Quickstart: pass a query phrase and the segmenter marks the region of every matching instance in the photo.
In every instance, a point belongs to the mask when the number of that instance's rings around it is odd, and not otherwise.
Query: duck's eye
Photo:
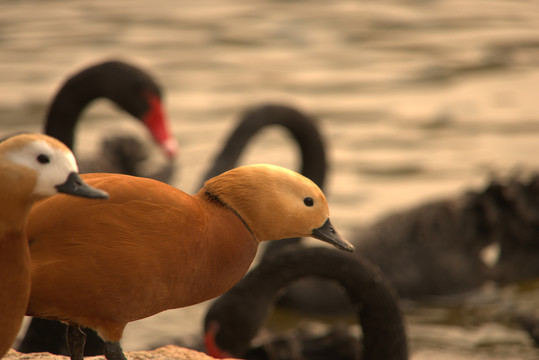
[[[47,155],[43,154],[39,154],[37,157],[37,161],[42,164],[45,164],[50,163],[50,157]]]
[[[313,206],[314,202],[312,198],[311,197],[307,197],[304,199],[304,203],[305,205],[310,207]]]

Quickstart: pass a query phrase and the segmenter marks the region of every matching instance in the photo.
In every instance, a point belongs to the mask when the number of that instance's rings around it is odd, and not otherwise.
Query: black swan
[[[469,192],[455,199],[444,200],[428,203],[411,209],[386,216],[369,227],[357,231],[356,238],[352,240],[357,254],[366,258],[381,269],[396,289],[400,298],[419,300],[435,296],[461,294],[477,289],[490,279],[501,285],[539,276],[539,266],[536,260],[539,252],[539,176],[534,176],[528,181],[513,179],[506,183],[492,180],[480,191]],[[280,306],[301,311],[320,314],[331,312],[348,313],[353,311],[331,283],[309,280],[291,286],[279,302]],[[480,254],[486,247],[496,243],[500,245],[499,257],[493,265],[487,267]]]
[[[144,124],[166,155],[168,160],[162,168],[148,172],[141,171],[141,163],[148,157],[147,150],[141,158],[143,146],[140,141],[122,135],[105,138],[102,144],[102,154],[93,159],[79,158],[81,172],[106,172],[123,173],[131,175],[148,177],[167,182],[173,174],[174,168],[173,159],[177,152],[176,142],[171,134],[168,121],[162,103],[162,91],[158,84],[149,74],[134,66],[120,61],[110,60],[88,67],[68,78],[58,91],[52,101],[47,113],[44,132],[59,139],[72,149],[75,142],[76,127],[83,112],[93,100],[100,98],[106,98]]]
[[[345,289],[359,319],[363,333],[362,347],[355,341],[363,359],[408,359],[408,354],[405,327],[395,293],[390,284],[383,275],[374,265],[358,256],[343,254],[327,248],[313,247],[279,251],[268,257],[245,276],[243,280],[213,303],[207,313],[204,321],[206,350],[214,357],[240,357],[248,359],[274,358],[267,354],[269,347],[262,349],[249,349],[250,342],[255,336],[265,319],[280,290],[296,280],[307,277],[327,278],[336,282]],[[317,345],[304,339],[301,343],[295,345],[299,357],[284,357],[281,351],[279,359],[305,359],[322,358],[317,353],[323,346],[319,340]],[[334,347],[335,354],[327,354],[327,359],[355,359],[356,357],[339,357],[338,349]],[[261,357],[262,351],[267,353]]]
[[[240,156],[247,144],[259,131],[268,126],[279,125],[289,131],[300,148],[302,159],[302,167],[297,171],[312,180],[323,190],[325,181],[327,164],[324,141],[313,119],[294,108],[288,106],[275,104],[268,104],[252,108],[245,112],[236,128],[229,136],[221,151],[214,160],[211,168],[207,171],[202,180],[204,181],[235,167]]]
[[[153,137],[169,157],[173,157],[177,151],[176,143],[170,132],[168,123],[162,105],[161,88],[149,74],[129,64],[119,61],[107,61],[86,68],[67,79],[55,96],[50,105],[46,118],[44,133],[61,140],[72,150],[75,140],[75,128],[84,109],[94,100],[100,98],[107,98],[119,107],[143,123],[149,130]]]
[[[170,133],[168,122],[162,104],[160,87],[150,75],[134,66],[120,61],[106,61],[84,69],[67,79],[55,96],[49,108],[45,123],[45,133],[55,137],[73,149],[76,126],[84,109],[94,100],[100,98],[107,98],[145,125],[170,159],[177,153],[176,143]],[[132,138],[117,137],[104,140],[104,155],[99,157],[107,161],[86,165],[86,171],[97,172],[117,172],[140,176],[135,166],[148,155],[141,151],[141,144]],[[58,322],[34,318],[17,350],[21,352],[49,352],[57,354],[68,354],[65,338],[66,326]],[[89,329],[86,350],[88,355],[98,355],[103,353],[103,341]],[[173,163],[171,160],[167,166],[155,173],[145,175],[165,182],[172,175]]]

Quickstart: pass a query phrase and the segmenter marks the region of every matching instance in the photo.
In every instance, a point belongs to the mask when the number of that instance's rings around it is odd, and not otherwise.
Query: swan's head
[[[172,159],[178,154],[178,146],[171,129],[163,103],[163,94],[160,86],[151,75],[136,67],[121,61],[113,61],[105,62],[96,66],[89,71],[99,71],[102,76],[106,76],[106,80],[102,81],[104,96],[112,100],[128,113],[141,121],[148,129],[155,140],[170,159]]]
[[[3,180],[11,191],[15,192],[19,189],[28,193],[28,197],[35,200],[61,193],[66,193],[79,196],[93,198],[107,198],[108,196],[105,192],[91,187],[82,181],[78,174],[78,168],[73,154],[63,143],[49,136],[38,134],[22,134],[10,138],[0,143],[0,166]]]
[[[293,171],[274,165],[261,164],[239,167],[226,172],[207,181],[201,191],[217,199],[236,212],[245,223],[258,241],[274,240],[295,237],[313,237],[332,244],[343,250],[352,251],[354,247],[341,237],[335,230],[329,220],[329,211],[327,202],[322,192],[317,185],[305,177]]]

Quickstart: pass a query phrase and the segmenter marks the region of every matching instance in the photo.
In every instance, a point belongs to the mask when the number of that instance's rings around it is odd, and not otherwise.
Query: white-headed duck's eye
[[[44,154],[39,154],[37,157],[37,161],[42,164],[45,164],[50,163],[50,157],[48,155]]]
[[[303,199],[305,205],[310,207],[313,206],[314,202],[312,198],[310,197],[306,197],[305,199],[304,197],[304,201]]]

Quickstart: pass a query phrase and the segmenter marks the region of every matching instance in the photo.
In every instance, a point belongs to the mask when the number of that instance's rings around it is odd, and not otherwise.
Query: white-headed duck
[[[46,135],[34,134],[22,134],[10,138],[0,143],[0,200],[2,204],[0,212],[0,358],[5,354],[15,339],[24,316],[30,291],[30,262],[28,246],[25,234],[25,225],[27,217],[34,202],[56,194],[63,193],[92,198],[106,198],[106,193],[88,186],[80,179],[75,158],[70,150],[59,141]]]

